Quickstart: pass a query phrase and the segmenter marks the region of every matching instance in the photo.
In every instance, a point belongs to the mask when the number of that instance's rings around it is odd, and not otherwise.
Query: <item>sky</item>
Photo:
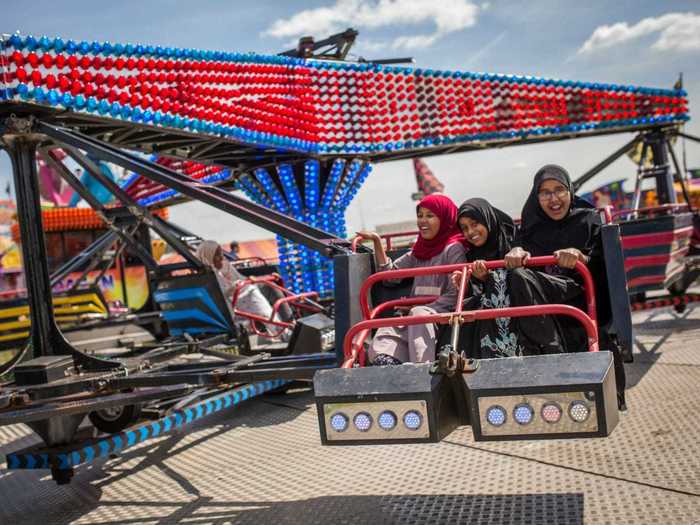
[[[102,40],[241,52],[277,53],[294,46],[300,35],[312,35],[319,39],[353,26],[360,34],[350,54],[370,59],[411,56],[420,68],[478,71],[670,88],[683,71],[692,117],[685,131],[700,136],[700,119],[695,110],[700,98],[700,4],[696,1],[640,1],[497,0],[486,2],[463,0],[403,0],[225,1],[221,0],[88,2],[80,0],[50,1],[3,0],[0,32],[55,36],[80,40]],[[459,204],[463,199],[479,196],[517,217],[537,168],[549,163],[562,164],[575,178],[632,138],[630,134],[615,135],[426,158],[427,164],[445,185],[445,192]],[[346,212],[349,230],[372,229],[381,224],[410,220],[416,212],[410,194],[416,191],[411,161],[397,161],[378,164]],[[206,237],[221,241],[269,238],[272,234],[196,202],[171,208],[171,219]],[[589,190],[605,182],[634,176],[635,165],[623,157],[583,188]],[[700,168],[700,144],[687,143],[687,166]],[[0,188],[4,188],[11,175],[6,155],[0,152]],[[684,144],[676,145],[679,155]]]

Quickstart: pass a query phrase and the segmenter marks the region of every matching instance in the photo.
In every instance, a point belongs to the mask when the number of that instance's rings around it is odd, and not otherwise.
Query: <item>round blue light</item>
[[[410,430],[416,430],[421,427],[422,423],[422,417],[420,413],[415,410],[409,410],[404,414],[403,418],[403,422],[406,428]]]
[[[528,424],[533,420],[534,414],[534,409],[530,405],[526,403],[522,403],[517,405],[514,409],[513,414],[514,420],[518,423],[522,425]]]
[[[502,426],[506,421],[506,417],[507,417],[505,409],[503,407],[496,405],[489,407],[486,413],[486,418],[487,422],[493,426]]]
[[[349,418],[344,414],[340,412],[336,412],[331,416],[330,420],[330,424],[333,430],[337,432],[344,432],[348,428],[349,422]]]
[[[372,423],[372,417],[368,413],[364,412],[359,412],[361,413],[356,414],[353,419],[353,423],[357,430],[364,432],[368,431],[371,427]]]
[[[380,428],[387,431],[391,430],[396,427],[397,423],[397,417],[395,413],[391,411],[387,410],[380,413],[378,417],[378,424]]]
[[[49,90],[46,97],[49,103],[49,104],[54,105],[58,104],[60,96],[58,92],[58,91],[51,89],[53,90]]]

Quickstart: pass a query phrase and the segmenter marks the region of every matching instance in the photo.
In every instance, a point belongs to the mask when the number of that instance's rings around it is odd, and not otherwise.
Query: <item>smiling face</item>
[[[542,209],[548,217],[554,220],[562,220],[567,214],[571,204],[571,195],[568,189],[559,181],[552,179],[547,179],[541,183],[538,193],[538,197],[539,203]]]
[[[417,211],[417,226],[419,231],[419,235],[425,240],[430,240],[436,237],[440,228],[440,219],[430,210],[420,206]]]
[[[488,228],[471,217],[463,216],[458,219],[459,226],[463,234],[470,244],[476,247],[481,247],[487,242],[488,236]]]
[[[213,257],[213,263],[216,269],[221,269],[223,265],[223,252],[220,246],[216,251]]]

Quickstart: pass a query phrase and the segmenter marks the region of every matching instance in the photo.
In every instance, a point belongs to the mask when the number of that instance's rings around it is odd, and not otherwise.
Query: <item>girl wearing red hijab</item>
[[[388,258],[378,234],[374,232],[358,232],[359,236],[373,240],[375,262],[380,271],[387,270],[426,267],[461,263],[465,262],[465,240],[457,225],[457,207],[449,197],[439,194],[432,194],[421,200],[417,206],[417,224],[419,235],[411,251],[394,261]],[[419,325],[403,327],[386,327],[378,329],[372,342],[369,352],[370,361],[376,365],[392,365],[407,362],[427,362],[435,359],[435,326],[431,323],[426,325]],[[454,309],[458,290],[451,283],[448,274],[419,276],[414,278],[411,295],[435,295],[439,298],[426,305],[412,307],[408,315],[423,315],[446,312]]]

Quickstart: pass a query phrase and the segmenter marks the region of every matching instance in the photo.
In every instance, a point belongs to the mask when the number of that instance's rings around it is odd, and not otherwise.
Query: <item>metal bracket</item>
[[[27,117],[18,117],[14,114],[12,114],[4,121],[5,133],[13,135],[26,135],[32,132],[35,122],[35,117],[31,115]]]
[[[479,368],[479,360],[467,358],[464,352],[458,354],[449,344],[444,346],[442,351],[438,354],[438,359],[431,364],[430,371],[431,374],[443,374],[450,378],[458,373],[462,374],[473,373]]]

